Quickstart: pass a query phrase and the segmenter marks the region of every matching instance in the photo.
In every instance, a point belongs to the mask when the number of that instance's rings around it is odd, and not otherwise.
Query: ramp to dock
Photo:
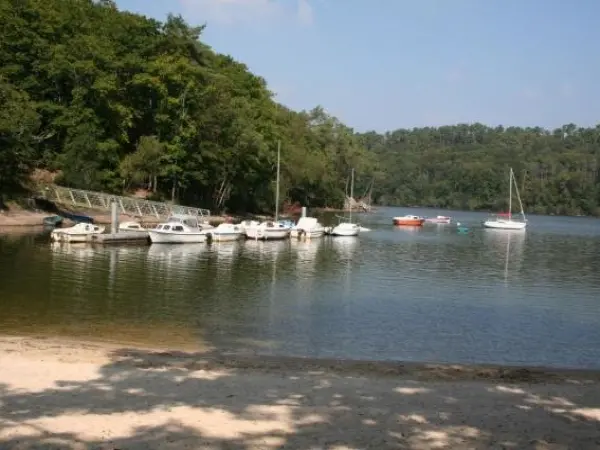
[[[110,211],[112,202],[116,201],[118,205],[120,213],[135,216],[151,216],[161,219],[166,218],[172,214],[183,214],[197,216],[202,218],[206,218],[210,216],[210,210],[205,209],[171,204],[164,202],[159,202],[136,198],[83,190],[75,189],[54,185],[45,185],[39,189],[39,193],[42,198],[57,203],[74,207],[96,209]]]

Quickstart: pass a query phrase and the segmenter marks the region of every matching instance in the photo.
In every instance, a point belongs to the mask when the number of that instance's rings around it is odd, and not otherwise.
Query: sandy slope
[[[600,377],[599,373],[487,369],[452,366],[352,364],[277,358],[234,357],[158,352],[44,339],[0,337],[0,449],[256,449],[279,448],[302,449],[473,449],[477,448],[512,449],[600,449]]]

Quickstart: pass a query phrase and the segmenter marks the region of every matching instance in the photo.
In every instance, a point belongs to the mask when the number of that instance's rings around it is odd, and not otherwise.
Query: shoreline
[[[474,364],[425,362],[362,360],[292,356],[280,356],[264,355],[247,352],[222,351],[201,345],[175,348],[140,344],[136,342],[123,343],[103,340],[81,340],[74,338],[15,335],[0,335],[0,353],[13,353],[17,351],[26,350],[42,353],[49,357],[64,357],[63,353],[78,355],[77,361],[86,362],[87,355],[101,355],[108,359],[113,352],[133,357],[144,354],[146,359],[143,366],[147,368],[176,368],[188,370],[238,369],[269,372],[310,372],[319,371],[332,374],[350,374],[377,377],[396,377],[430,381],[495,381],[539,383],[570,383],[577,381],[600,384],[600,369],[559,368],[539,366],[522,366],[491,364]]]
[[[460,450],[492,448],[546,450],[597,448],[600,443],[600,372],[541,370],[534,377],[521,370],[506,379],[506,372],[481,374],[479,366],[403,364],[393,370],[367,364],[360,367],[341,361],[214,354],[209,351],[183,352],[53,338],[2,336],[0,342],[0,449],[60,448],[69,449],[135,450],[302,449],[354,450],[367,448],[424,450],[445,449]]]

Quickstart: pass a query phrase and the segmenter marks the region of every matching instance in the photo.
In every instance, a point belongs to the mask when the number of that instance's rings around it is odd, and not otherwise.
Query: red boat
[[[409,216],[395,217],[394,216],[393,221],[394,225],[401,226],[422,226],[425,221],[426,220],[422,217],[411,215],[407,215]]]

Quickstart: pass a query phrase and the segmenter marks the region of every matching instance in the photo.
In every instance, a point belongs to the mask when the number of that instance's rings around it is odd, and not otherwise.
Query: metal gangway
[[[110,211],[112,201],[116,202],[121,213],[133,216],[153,216],[159,219],[167,218],[172,214],[180,214],[197,216],[203,218],[210,216],[210,211],[206,209],[176,205],[163,202],[159,202],[136,198],[69,188],[55,185],[45,185],[39,188],[39,192],[42,198],[56,203],[83,208],[98,209]]]

